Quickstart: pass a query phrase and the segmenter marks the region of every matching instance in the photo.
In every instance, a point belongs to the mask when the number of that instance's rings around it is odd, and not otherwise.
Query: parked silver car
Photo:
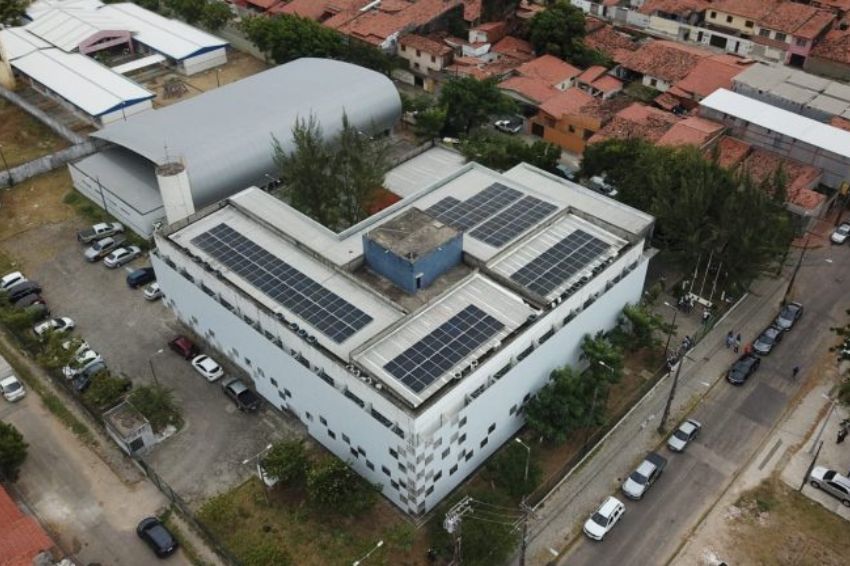
[[[631,499],[640,500],[646,492],[661,475],[667,463],[667,460],[655,452],[650,452],[636,470],[631,473],[621,487],[624,494]]]
[[[833,470],[828,469],[824,467],[818,466],[811,471],[809,478],[810,485],[816,488],[824,491],[840,500],[844,506],[850,507],[850,479]]]
[[[136,246],[119,247],[105,257],[103,261],[104,265],[109,268],[116,268],[128,263],[141,255],[141,249]]]

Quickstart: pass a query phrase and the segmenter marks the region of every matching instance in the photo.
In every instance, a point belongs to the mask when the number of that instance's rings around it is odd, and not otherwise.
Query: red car
[[[199,353],[199,349],[189,339],[184,336],[179,336],[169,342],[169,347],[175,352],[187,360],[196,357]]]

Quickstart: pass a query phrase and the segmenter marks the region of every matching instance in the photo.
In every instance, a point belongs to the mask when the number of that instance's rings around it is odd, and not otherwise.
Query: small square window
[[[717,17],[717,13],[715,11],[711,11],[709,15],[711,16],[709,17],[713,19]]]
[[[733,17],[731,16],[727,16],[726,18],[726,22],[728,23],[732,23],[733,19]]]
[[[749,28],[753,28],[754,26],[754,22],[752,21],[746,21],[745,23],[745,27]]]
[[[469,451],[466,455],[465,459],[468,461],[473,457],[474,453],[474,451]]]
[[[274,378],[270,378],[270,381],[272,385],[276,387],[278,386],[278,382]]]
[[[323,425],[327,426],[328,423],[324,417],[320,416],[319,419],[320,423]]]
[[[434,492],[434,488],[435,487],[431,486],[426,490],[425,495],[427,496]]]
[[[481,441],[480,446],[482,448],[488,444],[490,438],[486,437]]]
[[[245,357],[244,360],[246,365],[251,366],[252,364],[251,360],[249,358]]]
[[[399,471],[403,472],[401,473],[406,473],[407,469],[406,468],[403,464],[399,462],[397,466],[398,466]]]
[[[285,400],[286,398],[283,392],[279,391],[278,390],[278,394],[280,398]]]
[[[373,471],[375,470],[374,464],[368,460],[366,460],[366,464],[367,468]]]
[[[523,404],[527,402],[528,401],[530,397],[530,393],[527,393],[523,398]]]
[[[442,471],[439,471],[438,473],[434,475],[433,480],[434,483],[441,479],[442,475]]]
[[[446,448],[442,453],[442,459],[445,459],[450,453],[450,448]]]
[[[513,415],[516,413],[517,409],[517,405],[515,404],[510,408],[509,415]]]
[[[494,432],[496,425],[497,424],[493,423],[488,427],[488,434]]]
[[[312,422],[313,421],[313,417],[310,412],[305,412],[305,416],[308,420]]]
[[[350,444],[350,439],[347,435],[343,433],[342,436],[342,440],[347,443]]]
[[[394,459],[398,459],[398,455],[397,451],[391,448],[389,448],[388,451],[392,458],[393,457]]]
[[[466,433],[460,436],[460,437],[458,440],[458,444],[460,444],[464,443],[467,437]]]
[[[458,425],[458,428],[464,427],[467,422],[467,418],[465,415],[460,421]]]
[[[399,489],[399,485],[396,481],[392,480],[391,481],[390,483],[393,488],[397,490]]]
[[[359,454],[356,449],[352,447],[350,450],[351,454],[356,458],[359,458]]]
[[[332,439],[336,439],[336,435],[332,430],[328,429],[327,432],[328,436],[332,438]]]
[[[382,472],[389,477],[391,477],[391,473],[389,469],[385,466],[381,466]]]
[[[289,398],[293,397],[292,396],[291,392],[288,389],[284,388],[284,394]]]
[[[433,447],[436,448],[442,445],[443,439],[442,441],[442,437],[440,437],[434,442]]]
[[[787,36],[785,33],[781,33],[777,32],[775,35],[775,39],[778,41],[785,42]]]
[[[449,471],[449,474],[452,475],[457,471],[458,467],[457,463],[456,465],[452,466]]]
[[[365,456],[366,454],[365,450],[360,446],[357,446],[357,450],[360,454]]]

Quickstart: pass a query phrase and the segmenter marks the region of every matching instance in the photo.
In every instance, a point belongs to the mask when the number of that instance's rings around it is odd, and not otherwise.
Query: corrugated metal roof
[[[39,14],[36,20],[26,26],[27,31],[35,35],[67,52],[72,52],[82,43],[96,34],[105,31],[135,31],[124,22],[105,13],[101,10],[73,9],[56,8]]]
[[[179,21],[166,18],[130,3],[108,4],[96,12],[107,15],[122,22],[126,28],[134,32],[134,39],[156,51],[177,60],[182,60],[194,55],[210,50],[227,46],[228,42],[220,38]]]
[[[720,89],[701,101],[701,106],[744,120],[748,122],[845,157],[850,157],[850,132],[848,132],[757,100],[724,89]]]
[[[389,129],[401,114],[401,102],[396,88],[386,76],[361,67],[337,61],[305,58],[263,72],[207,92],[182,102],[110,125],[92,135],[125,147],[158,164],[179,159],[187,166],[196,207],[200,208],[233,194],[241,189],[264,181],[264,175],[275,170],[272,146],[273,138],[277,138],[285,150],[291,147],[292,129],[298,119],[315,116],[327,137],[334,136],[341,128],[341,117],[345,111],[352,125],[364,131],[375,132]]]
[[[26,15],[32,20],[36,19],[45,12],[57,8],[62,8],[79,9],[94,10],[104,5],[100,0],[36,0],[26,7]]]
[[[9,62],[40,49],[49,48],[50,44],[30,33],[23,27],[0,29],[0,46],[4,51],[4,56]]]
[[[59,49],[51,48],[33,52],[12,62],[14,67],[50,89],[90,115],[97,116],[145,100],[152,99],[155,95],[86,56],[66,53]]]

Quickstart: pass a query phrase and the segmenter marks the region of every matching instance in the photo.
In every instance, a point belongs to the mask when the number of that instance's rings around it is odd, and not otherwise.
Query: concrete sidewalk
[[[535,509],[535,518],[530,527],[531,539],[527,556],[531,564],[547,564],[553,562],[554,556],[561,556],[581,530],[581,525],[600,501],[617,489],[619,482],[639,461],[647,451],[654,449],[665,440],[667,435],[659,435],[656,430],[671,384],[669,374],[634,408],[585,461],[574,469]],[[749,341],[773,318],[788,283],[783,279],[761,280],[753,286],[753,291],[719,322],[687,355],[667,426],[668,431],[702,399],[712,386],[721,379],[725,371],[737,355],[725,347],[725,336],[728,331],[739,332]],[[699,312],[696,308],[688,317],[698,321]],[[671,341],[671,348],[679,345]]]

